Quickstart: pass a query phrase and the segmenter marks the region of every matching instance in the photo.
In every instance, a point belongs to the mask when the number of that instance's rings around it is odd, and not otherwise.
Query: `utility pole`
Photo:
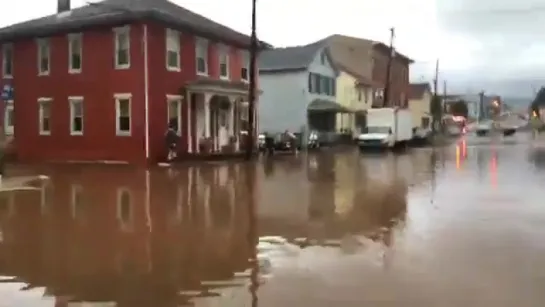
[[[383,97],[383,107],[385,107],[390,104],[389,103],[390,95],[389,96],[390,88],[390,82],[391,68],[394,56],[395,56],[395,50],[393,46],[395,35],[395,28],[391,27],[393,28],[390,28],[390,40],[389,53],[386,71],[386,78]]]
[[[248,108],[248,121],[249,123],[247,140],[246,157],[247,160],[251,160],[253,156],[254,145],[255,135],[255,110],[256,82],[256,63],[258,44],[256,32],[256,0],[252,0],[252,10],[251,33],[250,52],[249,75],[250,81],[249,79]]]
[[[443,109],[443,113],[445,113],[447,112],[446,103],[445,104],[447,97],[447,82],[445,79],[443,82],[443,97],[442,101],[443,101],[442,107]]]
[[[484,119],[485,112],[484,107],[484,91],[481,91],[479,94],[479,111],[478,122],[479,122]]]
[[[437,59],[436,62],[435,68],[434,85],[434,95],[438,96],[438,88],[439,70],[439,59]]]

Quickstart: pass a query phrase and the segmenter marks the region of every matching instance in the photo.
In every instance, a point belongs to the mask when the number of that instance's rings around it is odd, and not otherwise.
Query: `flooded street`
[[[404,155],[362,155],[357,152],[325,152],[308,156],[282,157],[254,164],[214,164],[173,169],[159,168],[146,171],[125,166],[65,165],[21,170],[51,176],[37,190],[0,193],[0,307],[79,306],[154,306],[242,307],[247,306],[430,306],[501,307],[545,305],[545,190],[545,149],[540,152],[527,143],[527,135],[519,135],[514,141],[463,139],[449,147],[415,149]]]

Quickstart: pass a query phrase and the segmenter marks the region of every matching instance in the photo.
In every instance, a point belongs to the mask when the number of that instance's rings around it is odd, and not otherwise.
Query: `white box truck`
[[[371,148],[386,148],[390,149],[399,146],[405,146],[413,137],[413,133],[412,116],[409,110],[398,108],[378,108],[376,109],[369,109],[367,112],[367,127],[358,137],[358,145],[360,149]]]

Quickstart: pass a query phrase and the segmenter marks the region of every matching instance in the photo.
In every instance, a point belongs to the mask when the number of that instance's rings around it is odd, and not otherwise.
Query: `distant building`
[[[432,93],[429,83],[410,83],[408,107],[412,115],[413,125],[414,128],[419,127],[424,128],[428,128],[430,124],[432,115],[431,110]]]

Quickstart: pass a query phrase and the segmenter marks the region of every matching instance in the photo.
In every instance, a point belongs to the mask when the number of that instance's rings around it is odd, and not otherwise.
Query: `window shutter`
[[[309,93],[313,93],[312,83],[312,79],[313,75],[312,73],[309,73],[308,78],[308,89]]]

